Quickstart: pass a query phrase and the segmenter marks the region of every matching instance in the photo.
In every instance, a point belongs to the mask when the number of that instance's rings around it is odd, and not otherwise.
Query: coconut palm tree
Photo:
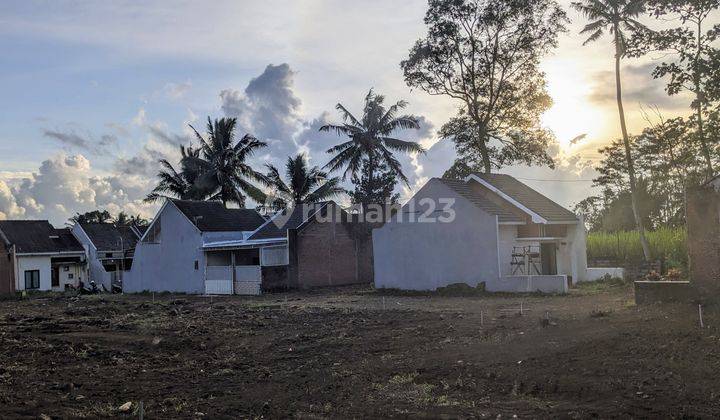
[[[265,147],[266,143],[257,139],[249,134],[245,134],[239,141],[235,142],[236,118],[223,118],[213,121],[208,117],[207,132],[207,138],[203,137],[192,125],[191,127],[200,143],[200,156],[188,156],[183,160],[188,170],[195,171],[198,175],[191,188],[191,194],[202,194],[209,193],[210,199],[221,200],[225,206],[231,203],[244,207],[246,195],[258,202],[264,202],[265,194],[252,182],[258,182],[264,185],[268,184],[267,179],[260,173],[256,171],[245,161],[259,149]]]
[[[168,198],[191,199],[203,200],[210,194],[204,193],[193,187],[197,179],[199,174],[194,165],[188,166],[187,161],[188,158],[198,158],[201,150],[190,147],[180,146],[181,152],[181,159],[180,164],[182,169],[178,172],[167,159],[162,159],[158,161],[163,168],[158,174],[159,182],[158,184],[145,199],[146,202],[154,202],[159,200]]]
[[[350,139],[326,151],[334,156],[325,167],[331,172],[336,171],[345,167],[342,179],[346,179],[348,175],[356,175],[361,169],[367,172],[369,185],[373,188],[375,171],[378,163],[383,163],[407,185],[408,180],[393,152],[412,153],[425,153],[424,149],[416,142],[401,140],[391,136],[401,129],[419,129],[419,123],[417,117],[410,115],[397,115],[399,111],[407,106],[406,101],[400,101],[388,108],[384,106],[384,96],[376,94],[371,89],[365,98],[365,104],[361,120],[357,118],[339,103],[335,106],[343,118],[343,124],[336,125],[330,124],[321,127],[320,131],[335,132],[339,135],[349,137]],[[367,164],[363,165],[363,159],[367,159]]]
[[[586,45],[599,39],[607,30],[612,37],[615,50],[615,69],[616,97],[625,151],[625,158],[627,162],[632,208],[645,259],[650,260],[650,251],[645,235],[644,228],[638,205],[636,178],[634,164],[631,154],[631,148],[626,123],[622,99],[622,89],[620,67],[621,59],[625,56],[627,44],[627,37],[624,31],[636,31],[645,30],[644,26],[636,20],[645,10],[643,0],[585,0],[581,2],[573,2],[572,7],[582,13],[590,22],[582,29],[581,34],[589,34],[583,45]]]
[[[303,204],[315,203],[333,198],[346,191],[339,185],[341,180],[337,177],[328,178],[328,174],[320,170],[317,166],[309,167],[304,154],[298,154],[293,157],[288,157],[285,167],[285,175],[288,182],[283,179],[278,169],[270,164],[266,165],[268,172],[266,176],[272,189],[276,192],[265,206],[274,209],[282,209]]]

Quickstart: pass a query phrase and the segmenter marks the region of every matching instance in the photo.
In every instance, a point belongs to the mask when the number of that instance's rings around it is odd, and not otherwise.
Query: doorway
[[[556,243],[554,243],[541,243],[541,261],[542,275],[557,275]]]
[[[53,266],[52,269],[51,281],[51,285],[54,289],[55,288],[60,286],[59,279],[59,266]]]

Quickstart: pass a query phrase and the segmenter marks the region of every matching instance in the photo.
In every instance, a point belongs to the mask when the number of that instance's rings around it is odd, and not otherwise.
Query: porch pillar
[[[236,268],[236,263],[235,252],[231,250],[230,252],[231,254],[231,268],[232,272],[231,279],[231,294],[235,295],[234,291],[234,288],[236,280],[236,271],[235,266]]]

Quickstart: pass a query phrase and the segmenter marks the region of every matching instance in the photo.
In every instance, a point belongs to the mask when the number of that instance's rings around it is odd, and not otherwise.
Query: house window
[[[265,247],[261,249],[260,259],[262,266],[271,266],[288,265],[288,246],[271,246],[269,247]]]
[[[28,270],[24,272],[25,278],[25,290],[37,289],[41,288],[40,287],[40,274],[39,270]]]
[[[159,243],[161,236],[161,219],[158,217],[153,223],[146,235],[144,242],[149,243]]]
[[[74,274],[70,273],[69,275],[68,273],[68,279],[72,280],[73,278],[74,280]]]
[[[199,270],[199,262],[200,261],[196,260],[194,262],[194,268],[195,270]]]

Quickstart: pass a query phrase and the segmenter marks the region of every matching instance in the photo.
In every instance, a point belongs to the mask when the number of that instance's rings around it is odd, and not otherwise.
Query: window
[[[262,266],[271,266],[288,265],[288,250],[287,246],[272,246],[268,247],[261,248],[261,255],[260,257]]]
[[[68,279],[72,280],[73,278],[74,280],[74,274],[70,273],[69,275],[68,273]]]
[[[40,287],[40,274],[39,270],[29,270],[24,272],[25,278],[25,290],[37,289],[41,288]]]
[[[144,242],[149,243],[159,243],[161,236],[161,219],[158,217],[153,223],[146,235]]]
[[[194,268],[195,270],[199,270],[199,262],[200,261],[196,260],[194,262]]]

